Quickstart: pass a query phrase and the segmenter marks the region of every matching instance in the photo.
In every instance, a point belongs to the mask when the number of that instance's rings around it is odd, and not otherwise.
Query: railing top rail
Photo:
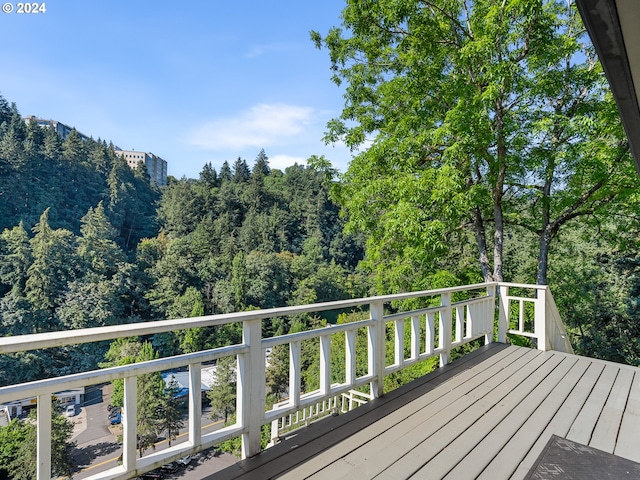
[[[367,319],[348,323],[333,325],[328,325],[321,329],[317,329],[281,335],[280,336],[262,339],[262,348],[274,347],[280,345],[312,339],[324,335],[329,335],[362,328],[375,325],[375,321]]]
[[[506,282],[500,282],[496,284],[501,287],[518,288],[530,289],[543,290],[549,290],[549,285],[531,284],[512,283]]]
[[[348,308],[377,303],[386,303],[395,301],[483,288],[498,284],[494,282],[431,290],[336,301],[313,304],[247,311],[179,319],[154,321],[74,330],[59,331],[35,334],[5,337],[0,337],[0,354],[13,353],[17,352],[110,340],[121,337],[125,331],[127,336],[135,336],[148,335],[182,329],[220,325],[242,321],[259,320],[274,317]]]
[[[0,387],[0,404],[35,396],[45,392],[50,394],[64,390],[76,388],[92,384],[107,382],[122,378],[134,376],[166,370],[170,370],[192,364],[212,361],[224,357],[247,352],[249,348],[247,345],[239,344],[187,354],[112,367],[108,368],[64,376],[51,378],[15,385]]]

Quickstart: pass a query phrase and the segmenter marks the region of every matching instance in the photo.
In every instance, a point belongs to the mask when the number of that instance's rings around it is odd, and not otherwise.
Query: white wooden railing
[[[234,437],[241,436],[243,458],[259,453],[261,426],[358,388],[366,387],[373,398],[382,396],[385,376],[428,358],[439,356],[441,366],[447,364],[452,349],[479,338],[492,342],[496,312],[496,294],[500,292],[500,313],[498,317],[498,339],[506,341],[507,332],[532,337],[543,350],[566,336],[548,288],[529,285],[485,283],[443,289],[245,312],[11,337],[0,337],[0,354],[86,343],[193,328],[241,322],[243,335],[241,344],[188,354],[0,388],[0,404],[36,396],[38,408],[37,424],[38,480],[51,479],[51,397],[56,391],[124,379],[123,446],[122,465],[92,476],[90,480],[130,478],[188,454],[192,454]],[[136,391],[138,375],[185,367],[189,368],[189,437],[187,441],[136,459]],[[201,364],[234,355],[238,364],[236,423],[211,433],[203,434],[201,430]],[[368,319],[270,338],[261,338],[262,320],[273,317],[354,308],[368,308]],[[266,412],[265,403],[265,351],[279,345],[288,345],[290,354],[289,399]],[[304,393],[301,387],[301,346],[303,341],[318,339],[320,364],[318,390]],[[344,383],[331,383],[330,354],[332,335],[345,335]],[[356,370],[356,336],[360,330],[367,336],[367,372],[358,376]],[[396,313],[391,303],[411,299],[424,299],[422,304],[434,306]],[[388,326],[393,332],[393,361],[387,365],[386,339]],[[536,292],[532,297],[508,297],[509,286]],[[528,330],[526,313],[529,302],[534,308],[534,328]],[[520,317],[516,318],[518,329],[509,329],[509,321],[514,318],[512,304],[518,305]],[[405,339],[405,322],[410,327]],[[457,296],[466,300],[452,301]]]
[[[343,392],[340,396],[334,396],[298,411],[272,421],[271,426],[271,443],[267,446],[272,446],[276,444],[281,440],[282,434],[290,434],[301,428],[306,426],[315,421],[329,415],[337,415],[340,413],[346,413],[356,408],[369,402],[373,397],[371,394],[352,389],[347,392]],[[276,407],[286,406],[288,400],[277,403]]]
[[[548,286],[507,283],[499,284],[500,299],[498,341],[503,343],[507,341],[507,334],[517,335],[530,338],[534,340],[538,349],[543,350],[554,350],[569,353],[574,353],[556,305]],[[508,294],[511,288],[527,291],[531,296],[515,296]]]

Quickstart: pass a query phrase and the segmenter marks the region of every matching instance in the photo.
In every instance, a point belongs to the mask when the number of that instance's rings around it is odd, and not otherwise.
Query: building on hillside
[[[151,153],[131,150],[123,150],[117,147],[116,148],[116,153],[125,159],[130,168],[135,169],[139,163],[143,163],[147,168],[151,181],[156,183],[159,186],[163,186],[167,185],[167,162],[163,159]]]
[[[24,122],[28,124],[32,120],[36,122],[39,126],[52,128],[60,135],[62,139],[66,139],[71,132],[74,128],[60,122],[56,120],[46,119],[39,118],[33,115],[29,115],[31,116],[23,117]],[[76,130],[78,134],[82,141],[86,141],[89,140],[89,137]]]
[[[130,150],[123,150],[117,147],[115,152],[124,158],[132,169],[136,168],[138,164],[142,162],[145,165],[150,176],[151,182],[155,182],[159,186],[163,186],[167,185],[167,162],[163,159],[151,153],[142,152]],[[62,139],[66,139],[74,128],[56,120],[44,119],[31,115],[22,118],[26,124],[34,120],[41,127],[53,128],[59,134]],[[82,141],[88,141],[89,137],[76,130]]]

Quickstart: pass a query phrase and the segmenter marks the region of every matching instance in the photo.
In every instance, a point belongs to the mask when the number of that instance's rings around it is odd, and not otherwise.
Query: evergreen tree
[[[48,218],[49,208],[41,216],[39,222],[33,228],[34,237],[30,240],[33,262],[27,270],[27,279],[25,283],[26,296],[36,309],[53,311],[60,303],[68,282],[73,279],[76,273],[77,262],[75,254],[75,239],[71,232],[61,229],[53,230],[49,225]]]
[[[15,480],[30,480],[36,477],[36,470],[37,466],[35,413],[32,413],[28,422],[21,422],[15,418],[8,426],[0,427],[0,473],[4,472]],[[70,440],[73,433],[73,424],[60,414],[60,408],[54,403],[52,410],[51,429],[52,437],[51,442],[52,450],[51,454],[52,472],[55,476],[66,476],[70,477],[75,466],[70,453],[76,444]]]
[[[236,403],[236,395],[237,375],[235,371],[236,361],[235,357],[225,357],[218,360],[216,364],[213,383],[207,395],[211,403],[212,413],[212,418],[223,418],[226,425],[229,420],[229,417],[235,413]]]
[[[0,94],[0,127],[4,122],[9,123],[11,119],[12,113],[11,108],[8,101]]]
[[[86,215],[81,219],[81,235],[77,240],[77,254],[84,263],[84,268],[106,278],[111,278],[125,260],[124,254],[116,244],[114,240],[116,236],[116,232],[109,222],[101,201],[95,209],[90,208]]]
[[[218,186],[218,176],[216,172],[215,168],[213,168],[211,162],[209,162],[204,165],[199,177],[200,182],[204,183],[207,187],[211,188],[217,186]]]
[[[62,156],[63,149],[62,142],[60,137],[53,128],[44,128],[44,139],[43,152],[46,160],[50,162],[54,161],[57,162]]]
[[[184,421],[182,420],[181,403],[177,396],[179,392],[179,384],[173,375],[165,390],[160,406],[158,428],[159,432],[164,433],[168,441],[168,445],[171,446],[171,442],[178,436],[180,430],[184,425]]]
[[[0,286],[0,295],[4,293],[9,289],[13,290],[17,294],[22,294],[24,290],[27,277],[27,272],[32,262],[31,248],[28,234],[21,221],[19,225],[11,229],[4,230],[0,236]]]
[[[24,166],[26,159],[24,148],[24,142],[26,138],[26,124],[16,112],[12,117],[0,140],[0,157],[7,161],[11,165],[17,168]]]
[[[137,385],[138,392],[137,401],[137,417],[136,430],[139,436],[138,450],[141,457],[149,447],[155,448],[155,443],[160,432],[160,413],[164,396],[164,390],[165,384],[159,371],[158,372],[138,376]],[[141,347],[140,352],[137,358],[137,362],[156,359],[158,355],[153,348],[151,342],[144,342]]]
[[[239,157],[234,163],[233,168],[233,175],[232,180],[236,183],[242,183],[248,181],[251,175],[250,170],[245,160]]]
[[[228,161],[225,160],[221,168],[219,177],[222,183],[223,182],[231,181],[233,175],[230,167]]]
[[[270,174],[270,170],[268,158],[264,150],[262,148],[256,158],[252,171],[252,176],[259,176],[264,177]]]
[[[62,146],[63,157],[66,161],[74,163],[80,163],[85,161],[86,157],[85,155],[83,142],[75,128],[71,130],[71,131],[63,141]]]

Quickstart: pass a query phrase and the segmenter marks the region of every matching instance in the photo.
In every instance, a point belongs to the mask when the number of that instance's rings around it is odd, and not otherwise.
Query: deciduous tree
[[[337,195],[349,215],[349,229],[367,233],[367,254],[370,266],[378,273],[381,290],[403,290],[431,286],[423,280],[436,270],[451,267],[448,259],[471,232],[475,238],[478,263],[483,280],[503,280],[505,230],[512,224],[521,224],[534,231],[539,239],[537,282],[546,283],[548,248],[561,227],[574,218],[603,212],[603,207],[624,194],[631,170],[627,149],[604,78],[574,7],[559,1],[520,0],[434,1],[349,0],[342,14],[344,31],[335,27],[324,38],[315,31],[311,35],[317,46],[329,49],[336,84],[345,84],[345,106],[340,117],[330,121],[327,141],[341,140],[354,149],[366,145],[350,164]],[[520,215],[524,210],[533,213],[525,219]]]

